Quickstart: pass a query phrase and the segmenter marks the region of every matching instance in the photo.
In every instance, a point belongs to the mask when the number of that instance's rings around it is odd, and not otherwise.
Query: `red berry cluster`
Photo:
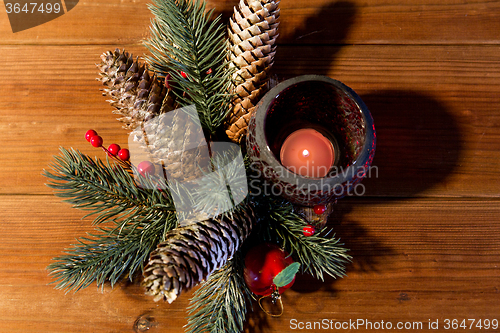
[[[128,162],[130,158],[130,153],[128,149],[122,149],[118,144],[112,143],[107,149],[103,145],[103,140],[101,136],[99,136],[95,130],[90,129],[86,132],[85,137],[87,141],[97,148],[101,147],[109,156],[116,159],[122,163],[126,163],[128,167],[130,164],[126,162]],[[143,161],[137,165],[137,170],[144,178],[147,175],[154,175],[156,170],[155,165],[149,161]]]
[[[128,161],[130,157],[130,153],[128,149],[123,149],[117,144],[112,144],[107,148],[103,147],[103,140],[101,136],[99,136],[95,130],[90,129],[86,132],[85,136],[86,140],[92,144],[96,148],[102,147],[103,150],[106,151],[109,156],[113,157],[125,162]]]

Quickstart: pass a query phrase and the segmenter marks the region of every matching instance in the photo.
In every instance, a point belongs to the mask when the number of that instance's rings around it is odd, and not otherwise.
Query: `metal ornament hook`
[[[268,315],[275,318],[280,317],[283,313],[284,312],[282,300],[278,290],[276,289],[272,294],[265,296],[260,297],[258,301],[260,308]],[[273,304],[274,304],[278,303],[279,305],[280,310],[279,314],[274,314],[265,309],[263,305],[262,304],[262,300],[271,296],[271,300]]]

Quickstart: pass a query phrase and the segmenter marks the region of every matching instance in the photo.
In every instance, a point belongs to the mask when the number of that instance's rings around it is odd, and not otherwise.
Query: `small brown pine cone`
[[[250,233],[255,220],[252,209],[248,206],[233,213],[232,219],[225,217],[205,220],[174,229],[167,233],[164,241],[151,253],[149,261],[145,268],[143,284],[146,289],[146,294],[153,296],[155,301],[162,299],[171,303],[184,291],[193,287],[209,276],[213,272],[219,269],[233,256]]]
[[[232,110],[228,118],[226,133],[231,140],[239,143],[245,134],[248,122],[255,106],[268,89],[269,74],[274,61],[276,50],[277,29],[279,24],[278,20],[280,13],[278,6],[279,1],[267,0],[240,0],[239,6],[234,8],[234,13],[229,23],[228,28],[230,54],[229,59],[236,70],[233,76],[233,92],[236,96],[232,103]]]
[[[110,104],[116,108],[113,112],[121,117],[117,119],[124,124],[123,127],[128,130],[133,130],[142,123],[151,119],[160,114],[171,110],[175,108],[175,103],[173,95],[155,75],[151,75],[147,69],[146,65],[140,63],[137,57],[134,61],[132,55],[127,52],[117,49],[113,52],[109,51],[101,55],[101,63],[97,65],[100,70],[100,78],[98,78],[106,87],[103,94],[111,97]]]

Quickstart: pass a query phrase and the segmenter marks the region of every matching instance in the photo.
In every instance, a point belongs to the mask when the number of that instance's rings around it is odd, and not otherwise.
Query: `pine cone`
[[[255,220],[252,209],[248,206],[244,209],[233,213],[233,220],[226,217],[205,220],[174,229],[167,234],[164,241],[151,253],[149,262],[145,268],[143,285],[146,289],[146,294],[153,296],[155,301],[163,299],[171,303],[179,296],[182,291],[190,289],[205,279],[213,272],[221,268],[233,256],[250,233]]]
[[[240,0],[239,6],[234,8],[234,13],[229,23],[228,30],[230,45],[230,62],[237,69],[233,77],[235,98],[232,104],[233,109],[228,119],[227,134],[229,138],[235,142],[239,143],[245,134],[248,123],[255,106],[268,89],[267,85],[269,78],[269,73],[274,61],[278,24],[278,20],[280,13],[278,6],[279,1],[267,0]]]
[[[150,75],[146,65],[139,63],[138,57],[134,60],[132,55],[127,52],[117,49],[113,52],[109,51],[101,55],[101,63],[97,65],[100,70],[100,76],[99,80],[106,86],[103,95],[108,95],[113,99],[108,102],[117,109],[112,112],[120,116],[119,121],[123,122],[125,129],[132,130],[145,121],[147,121],[160,114],[174,109],[175,108],[173,95],[155,75]]]
[[[134,141],[139,143],[142,148],[149,153],[149,157],[150,161],[164,168],[165,176],[171,181],[183,182],[183,181],[196,179],[202,177],[204,172],[208,172],[210,159],[208,148],[202,128],[198,122],[193,121],[189,114],[181,109],[171,111],[145,123],[131,132]],[[195,108],[191,112],[196,113]]]

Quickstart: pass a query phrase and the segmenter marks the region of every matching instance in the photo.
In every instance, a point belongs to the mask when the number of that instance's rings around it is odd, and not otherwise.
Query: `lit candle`
[[[280,154],[281,164],[291,171],[302,176],[321,178],[326,176],[334,163],[335,157],[335,153],[333,145],[330,140],[317,131],[311,128],[304,128],[291,133],[285,140],[281,148]]]

